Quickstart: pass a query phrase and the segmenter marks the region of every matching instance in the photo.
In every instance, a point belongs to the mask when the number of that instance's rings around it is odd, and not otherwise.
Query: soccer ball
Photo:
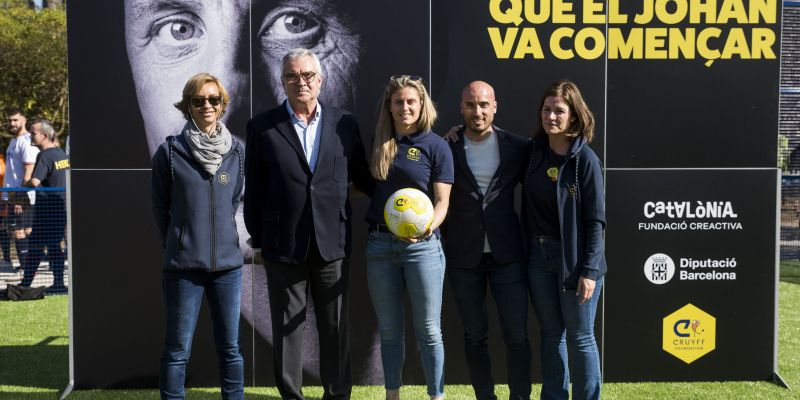
[[[434,212],[432,203],[426,194],[417,189],[411,188],[405,188],[397,191],[390,196],[387,201],[384,208],[384,218],[387,226],[392,233],[399,237],[408,238],[419,237],[428,229],[433,221]]]

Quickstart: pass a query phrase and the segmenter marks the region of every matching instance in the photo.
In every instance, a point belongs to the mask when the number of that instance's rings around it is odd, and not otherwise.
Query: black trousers
[[[272,323],[275,378],[277,387],[283,400],[303,400],[302,390],[303,362],[303,340],[309,296],[313,307],[319,340],[320,376],[324,392],[322,400],[349,399],[352,387],[351,361],[350,356],[348,299],[349,263],[344,259],[326,261],[320,256],[316,243],[312,240],[308,256],[302,264],[291,264],[274,261],[265,261]]]

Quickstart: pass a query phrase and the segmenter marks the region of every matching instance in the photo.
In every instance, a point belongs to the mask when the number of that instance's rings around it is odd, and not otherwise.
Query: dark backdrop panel
[[[707,61],[699,56],[693,59],[639,60],[608,60],[607,132],[608,131],[606,167],[619,168],[765,167],[771,168],[777,165],[778,95],[779,60],[775,59],[718,59],[708,67],[703,64]],[[778,25],[688,24],[667,25],[654,22],[645,25],[613,25],[626,30],[633,28],[692,28],[698,32],[705,28],[714,27],[726,32],[732,28],[770,27],[780,41],[780,2],[778,2]],[[619,2],[621,11],[631,16],[641,11],[643,2],[624,2]],[[711,40],[710,48],[721,48],[724,42],[720,40]],[[779,55],[779,43],[771,48]]]
[[[578,85],[588,105],[595,115],[597,127],[592,147],[600,159],[604,160],[605,68],[603,57],[593,60],[574,59],[568,60],[556,60],[548,51],[548,37],[555,27],[547,24],[539,25],[522,24],[520,28],[535,27],[541,40],[545,55],[545,59],[535,59],[528,55],[523,59],[498,59],[487,31],[488,26],[502,26],[493,20],[485,3],[465,3],[455,0],[433,1],[432,52],[432,95],[437,104],[440,118],[436,128],[441,133],[447,132],[451,126],[463,123],[459,107],[462,88],[471,81],[482,79],[494,87],[498,104],[498,111],[495,117],[495,125],[523,136],[533,136],[539,126],[539,103],[545,87],[560,79],[570,79]],[[574,3],[575,14],[580,15],[582,9],[579,1]],[[579,23],[570,26],[577,30],[587,25]]]
[[[152,387],[158,383],[158,362],[163,339],[164,319],[160,284],[161,266],[161,247],[155,225],[143,217],[151,213],[148,192],[140,189],[149,184],[149,171],[102,172],[75,170],[71,175],[73,231],[72,257],[75,267],[73,271],[73,334],[76,386],[85,388],[102,387]]]
[[[777,174],[775,170],[725,170],[691,171],[670,170],[666,171],[607,171],[607,200],[608,210],[607,249],[609,276],[605,302],[605,381],[769,380],[773,370],[775,267],[775,226]],[[689,364],[662,350],[662,319],[690,302],[716,319],[716,349]],[[695,211],[697,202],[729,202],[736,217],[708,218],[671,218],[664,213],[647,218],[644,205],[649,202],[690,202]],[[675,263],[674,277],[666,283],[656,285],[646,278],[644,266],[648,258],[659,253],[668,255]],[[706,260],[736,259],[734,268],[681,268],[681,259]],[[736,280],[681,280],[681,272],[714,272],[735,272]],[[693,229],[692,223],[741,224],[741,229]],[[687,229],[641,228],[640,223],[681,224],[687,223]]]
[[[127,57],[124,36],[125,25],[122,1],[87,0],[70,4],[67,16],[68,29],[70,120],[71,127],[70,154],[72,168],[149,168],[150,164],[142,123]]]
[[[495,87],[499,104],[496,124],[524,136],[532,136],[538,125],[538,103],[544,86],[562,77],[577,82],[598,121],[593,148],[608,167],[775,167],[778,63],[774,60],[717,60],[711,68],[701,65],[705,60],[621,61],[587,60],[556,60],[546,48],[551,25],[536,26],[545,49],[545,59],[497,60],[485,28],[500,25],[492,21],[486,5],[447,0],[432,2],[432,33],[428,27],[429,2],[349,0],[318,8],[310,26],[329,28],[338,17],[356,37],[358,55],[331,65],[355,65],[347,94],[329,100],[357,112],[365,143],[371,142],[377,103],[389,75],[412,74],[426,78],[441,116],[436,130],[442,133],[459,122],[460,89],[471,80],[485,80]],[[608,257],[611,273],[608,284],[604,377],[608,380],[766,379],[771,369],[773,332],[775,171],[612,171],[608,172]],[[149,208],[149,154],[144,121],[157,121],[176,112],[170,107],[142,116],[141,103],[159,95],[137,96],[125,42],[124,2],[87,0],[71,4],[68,20],[73,172],[74,352],[77,387],[155,387],[164,328],[160,279],[162,254]],[[267,59],[258,60],[263,21],[279,17],[275,10],[293,4],[256,0],[239,21],[253,20],[252,26],[243,25],[223,81],[232,89],[236,103],[226,118],[232,133],[242,136],[249,116],[276,105],[280,98]],[[369,199],[354,199],[354,242],[351,266],[354,377],[358,384],[382,384],[375,317],[367,294],[364,255],[366,232],[363,216]],[[638,231],[643,202],[653,200],[732,201],[744,228],[740,231]],[[243,300],[242,349],[246,359],[248,384],[272,385],[272,364],[262,267],[246,267]],[[717,318],[717,349],[688,365],[661,350],[661,318],[690,302]],[[737,257],[737,281],[673,281],[656,287],[643,277],[643,262],[657,251],[679,258]],[[467,383],[460,322],[446,284],[443,321],[448,383]],[[217,385],[216,362],[206,312],[197,329],[188,385],[195,386]],[[406,383],[424,383],[412,327],[408,318]],[[505,380],[504,348],[496,319],[492,314],[490,348],[498,382]],[[307,383],[316,384],[314,335],[309,336]],[[535,361],[538,357],[538,328],[531,312],[530,337]],[[622,2],[621,8],[632,14],[635,2]],[[734,188],[748,187],[746,195],[735,192]],[[582,10],[576,1],[574,15]],[[742,367],[740,359],[753,360]],[[757,209],[762,221],[753,219]]]

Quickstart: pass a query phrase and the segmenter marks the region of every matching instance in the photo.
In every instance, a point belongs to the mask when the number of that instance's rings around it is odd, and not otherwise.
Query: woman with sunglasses
[[[241,267],[244,261],[239,245],[235,215],[242,194],[244,155],[242,146],[220,120],[229,101],[229,95],[218,79],[206,72],[194,76],[185,84],[181,100],[174,105],[184,115],[186,122],[181,132],[167,138],[154,154],[152,173],[152,200],[155,217],[165,251],[162,285],[166,310],[166,334],[160,369],[160,391],[162,399],[184,399],[185,367],[189,358],[193,334],[204,293],[208,301],[219,363],[221,393],[223,399],[243,399],[243,359],[238,345],[241,284]]]
[[[439,227],[443,222],[448,209],[450,190],[454,178],[452,154],[446,142],[430,130],[437,116],[434,105],[420,78],[404,75],[390,78],[379,103],[380,107],[373,145],[370,170],[377,183],[366,218],[370,229],[366,252],[368,285],[372,302],[376,312],[381,340],[381,353],[387,400],[398,400],[405,352],[404,325],[404,298],[407,293],[411,303],[413,324],[419,347],[430,399],[444,399],[444,350],[441,332],[441,307],[445,260],[439,238]],[[434,206],[434,219],[428,230],[416,238],[405,239],[392,235],[384,223],[383,208],[390,195],[402,188],[415,188],[427,194]]]
[[[599,355],[594,333],[595,314],[606,268],[604,254],[605,204],[603,174],[599,159],[588,145],[593,137],[595,124],[593,116],[576,85],[566,79],[550,85],[545,91],[539,104],[540,122],[523,188],[523,220],[529,243],[528,283],[532,304],[541,328],[541,366],[543,381],[541,398],[569,400],[569,387],[571,382],[573,400],[599,399],[601,382]]]

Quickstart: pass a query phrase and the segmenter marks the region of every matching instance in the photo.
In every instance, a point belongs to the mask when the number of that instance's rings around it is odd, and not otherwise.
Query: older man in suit
[[[321,103],[317,100],[324,78],[319,59],[307,49],[294,49],[283,58],[281,79],[287,100],[277,107],[255,116],[247,125],[246,189],[244,197],[244,219],[254,247],[260,247],[265,261],[272,321],[275,376],[276,384],[283,399],[302,399],[302,347],[308,293],[312,297],[319,336],[320,376],[324,391],[323,399],[349,399],[352,385],[348,330],[348,265],[345,259],[351,252],[351,207],[349,201],[349,185],[351,181],[362,191],[370,195],[374,189],[356,119],[346,111]]]
[[[444,237],[447,271],[449,281],[464,327],[465,351],[476,400],[495,399],[494,382],[487,345],[488,323],[486,304],[487,285],[491,289],[496,304],[505,343],[510,399],[529,399],[531,390],[531,353],[527,337],[527,290],[520,222],[514,206],[515,190],[522,177],[529,158],[529,140],[492,126],[497,105],[493,88],[485,82],[474,81],[462,90],[461,110],[465,124],[457,133],[459,138],[450,143],[454,161],[455,175]]]

